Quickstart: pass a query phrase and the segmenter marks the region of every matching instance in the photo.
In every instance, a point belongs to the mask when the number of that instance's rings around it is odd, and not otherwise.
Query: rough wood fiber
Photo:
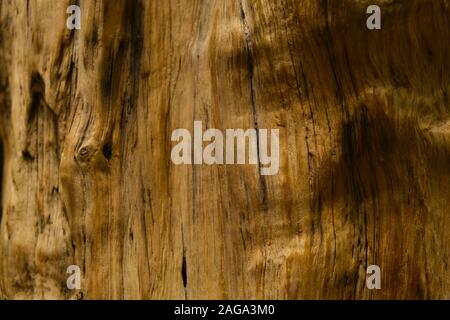
[[[358,299],[383,298],[450,298],[449,254],[450,250],[450,114],[448,93],[450,80],[450,0],[275,0],[154,0],[78,0],[82,13],[82,29],[70,32],[66,27],[66,9],[72,0],[1,0],[0,9],[0,162],[1,166],[0,295],[5,298],[84,298],[127,299],[268,298],[291,299],[341,298]],[[176,166],[170,161],[171,131],[178,128],[192,129],[194,120],[201,120],[208,128],[280,128],[280,173],[274,176],[260,176],[256,166]],[[382,6],[383,30],[367,31],[365,9],[372,3]],[[74,263],[82,267],[82,291],[71,291],[66,288],[66,267]],[[371,291],[365,288],[365,269],[375,263],[382,269],[382,289]]]

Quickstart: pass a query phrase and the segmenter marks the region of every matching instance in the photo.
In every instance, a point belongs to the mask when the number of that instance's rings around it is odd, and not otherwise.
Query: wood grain
[[[450,299],[450,275],[448,271],[450,248],[450,119],[449,98],[450,70],[450,1],[444,0],[253,0],[135,0],[97,1],[5,0],[0,2],[0,162],[1,166],[0,297],[11,299],[321,299]],[[207,128],[280,129],[280,172],[273,176],[261,176],[256,165],[174,165],[170,158],[172,131],[180,127],[192,130],[194,120],[201,120]],[[81,266],[83,277],[80,292],[66,289],[66,267],[72,264]],[[365,285],[367,265],[378,264],[382,272],[382,290],[368,290]],[[382,30],[368,31],[366,8],[373,3],[382,7]],[[67,7],[75,3],[82,8],[82,30],[66,29]]]

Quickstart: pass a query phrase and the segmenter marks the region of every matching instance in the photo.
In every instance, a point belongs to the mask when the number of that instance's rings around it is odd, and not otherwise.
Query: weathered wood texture
[[[68,0],[0,0],[0,162],[2,166],[0,250],[0,296],[6,298],[81,298],[130,299],[263,298],[297,299],[310,298],[450,298],[450,274],[448,270],[450,247],[450,100],[450,1],[444,0],[252,0],[96,0],[80,0],[83,27],[78,32],[66,29]],[[201,120],[210,128],[280,128],[280,173],[274,176],[261,176],[253,165],[175,166],[170,159],[172,129],[193,127],[193,120]],[[66,289],[66,267],[77,263],[83,271],[82,292]],[[381,32],[366,29],[366,7],[371,4],[381,5],[383,25]],[[365,289],[365,268],[374,263],[382,269],[382,290]]]

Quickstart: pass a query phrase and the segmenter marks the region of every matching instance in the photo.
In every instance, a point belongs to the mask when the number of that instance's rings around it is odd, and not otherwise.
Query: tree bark
[[[132,0],[98,1],[6,0],[0,2],[0,162],[1,168],[0,297],[11,299],[80,299],[385,299],[450,298],[450,275],[448,268],[450,249],[450,139],[449,85],[450,81],[450,2],[446,0],[332,0],[328,1],[266,0]],[[280,129],[280,169],[277,175],[261,176],[257,165],[176,165],[171,161],[172,131],[179,128],[193,129],[194,120],[202,121],[206,128]],[[371,31],[366,28],[366,7],[377,3],[382,9],[382,30]],[[66,285],[68,265],[79,265],[82,272],[82,290],[69,290]],[[72,4],[81,6],[81,30],[66,29],[67,7]],[[382,289],[366,289],[366,267],[380,265]]]

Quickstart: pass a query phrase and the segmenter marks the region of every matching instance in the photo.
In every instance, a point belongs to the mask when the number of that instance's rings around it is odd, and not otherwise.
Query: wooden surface
[[[293,299],[450,298],[450,274],[448,270],[450,247],[450,119],[449,98],[450,70],[450,1],[444,0],[239,0],[116,0],[78,1],[82,14],[81,30],[66,29],[68,0],[1,0],[0,7],[0,159],[1,166],[0,298],[204,299],[276,298]],[[280,130],[280,172],[273,176],[261,176],[256,165],[174,165],[170,158],[172,131],[178,128],[192,129],[194,120],[201,120],[207,128],[263,128]],[[368,290],[365,285],[367,265],[380,265],[382,276],[382,290]],[[373,3],[382,7],[382,30],[368,31],[366,8]],[[82,269],[82,290],[66,289],[66,268],[73,263]]]

